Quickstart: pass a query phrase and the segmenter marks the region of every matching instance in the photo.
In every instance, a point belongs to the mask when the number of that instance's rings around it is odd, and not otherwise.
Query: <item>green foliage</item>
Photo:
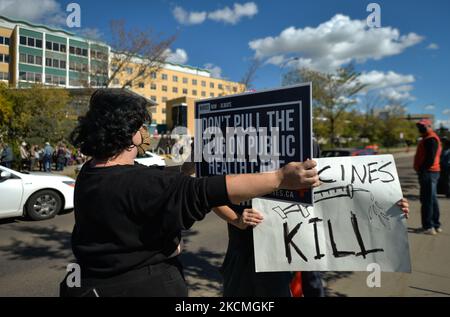
[[[346,111],[351,109],[357,102],[352,98],[365,87],[358,80],[359,73],[355,71],[353,66],[350,65],[339,69],[334,74],[324,73],[308,69],[294,70],[285,75],[283,79],[283,85],[290,85],[303,82],[312,82],[313,98],[313,105],[315,109],[315,118],[314,125],[318,124],[321,128],[324,128],[331,144],[337,144],[336,138],[340,129],[343,124],[343,118]],[[325,125],[321,125],[321,122],[326,123]]]
[[[323,149],[339,146],[351,147],[372,144],[377,144],[387,147],[416,143],[418,135],[415,123],[405,119],[404,106],[392,100],[386,100],[377,95],[365,94],[362,103],[365,112],[355,109],[355,95],[365,88],[358,80],[359,73],[355,72],[353,66],[349,66],[339,69],[333,74],[324,73],[308,69],[293,70],[284,75],[282,85],[291,85],[306,82],[312,82],[313,102],[313,127],[316,138],[328,140],[327,144],[323,145]],[[382,116],[376,110],[383,109]]]
[[[35,85],[28,89],[9,89],[5,87],[0,87],[0,132],[3,138],[15,144],[23,140],[32,144],[41,144],[47,141],[54,142],[67,138],[75,123],[72,117],[72,111],[69,107],[70,98],[69,94],[66,90],[57,88],[49,88],[39,85]]]

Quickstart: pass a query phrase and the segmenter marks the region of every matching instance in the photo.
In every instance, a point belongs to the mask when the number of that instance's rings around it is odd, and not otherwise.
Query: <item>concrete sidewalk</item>
[[[406,197],[410,200],[411,210],[408,226],[412,268],[412,274],[396,273],[381,273],[381,288],[368,288],[366,282],[369,273],[361,272],[350,273],[340,272],[325,274],[327,281],[327,288],[330,296],[450,296],[450,199],[440,196],[439,200],[443,233],[433,236],[416,233],[415,229],[421,227],[420,213],[419,188],[416,176],[410,165],[410,160],[396,157],[402,188]]]

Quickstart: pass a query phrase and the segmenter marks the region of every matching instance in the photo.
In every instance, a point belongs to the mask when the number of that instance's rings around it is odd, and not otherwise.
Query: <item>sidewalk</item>
[[[433,236],[415,233],[415,229],[421,227],[420,215],[419,188],[416,176],[412,168],[401,162],[397,167],[403,170],[403,176],[400,177],[402,188],[406,197],[410,200],[411,210],[408,226],[412,268],[412,274],[396,273],[381,273],[381,288],[368,288],[365,283],[369,273],[363,272],[348,273],[340,272],[332,273],[324,275],[328,281],[327,287],[330,296],[412,296],[450,296],[450,200],[440,196],[439,201],[443,233]]]

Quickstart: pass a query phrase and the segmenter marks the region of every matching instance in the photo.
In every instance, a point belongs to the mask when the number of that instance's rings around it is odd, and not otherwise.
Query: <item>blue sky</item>
[[[124,19],[129,27],[150,28],[167,36],[176,34],[177,38],[172,48],[172,59],[194,66],[211,68],[216,74],[231,80],[239,81],[247,69],[251,59],[256,56],[264,61],[264,66],[259,69],[254,84],[254,89],[272,88],[280,85],[282,74],[292,67],[308,67],[329,72],[351,60],[362,74],[361,80],[371,87],[371,93],[389,97],[407,103],[409,113],[433,113],[440,123],[450,126],[450,46],[450,1],[445,0],[415,1],[400,0],[392,1],[375,1],[381,6],[381,28],[375,30],[367,28],[366,19],[369,14],[365,9],[371,1],[348,0],[330,1],[246,0],[224,1],[198,0],[150,0],[107,1],[77,0],[81,7],[82,21],[82,32],[96,33],[108,42],[109,22],[113,19]],[[57,24],[64,28],[65,9],[68,3],[76,1],[40,0],[0,0],[0,13],[46,24]]]

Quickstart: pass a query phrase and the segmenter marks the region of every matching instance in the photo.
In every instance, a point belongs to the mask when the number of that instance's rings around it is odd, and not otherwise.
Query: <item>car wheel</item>
[[[49,219],[55,217],[60,211],[62,207],[62,202],[60,196],[55,191],[49,190],[44,190],[34,193],[29,199],[26,205],[26,212],[28,216],[32,219],[37,221]]]

